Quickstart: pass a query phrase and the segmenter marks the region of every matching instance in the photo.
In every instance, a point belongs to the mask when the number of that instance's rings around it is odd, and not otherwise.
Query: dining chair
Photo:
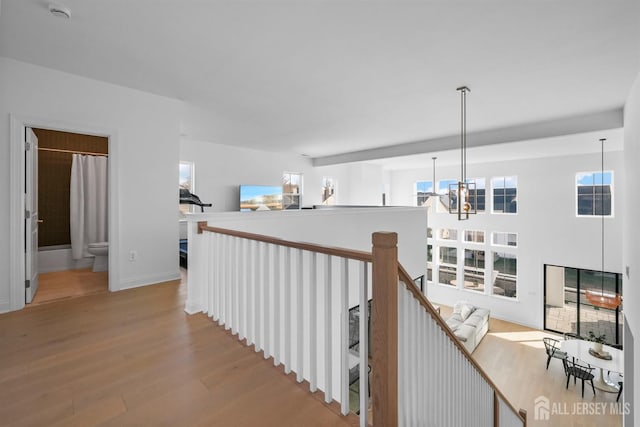
[[[623,374],[609,372],[608,377],[609,382],[618,384],[619,387],[617,395],[616,402],[618,402],[622,393],[623,387]]]
[[[574,385],[577,379],[581,379],[582,385],[582,396],[584,399],[584,385],[585,381],[590,381],[594,395],[595,395],[595,389],[593,381],[594,377],[593,370],[594,368],[580,364],[579,361],[574,361],[570,362],[565,360],[567,366],[566,371],[567,375],[567,379],[566,388],[568,389],[569,382],[572,375],[574,378]]]
[[[566,352],[561,351],[560,348],[559,341],[553,338],[545,337],[543,340],[547,356],[546,369],[548,370],[549,365],[552,358],[556,358],[562,360],[565,368],[565,374],[566,372],[566,366],[564,362],[566,360],[567,356]]]
[[[622,393],[623,389],[623,381],[619,381],[618,383],[619,387],[619,390],[617,395],[616,402],[618,402]]]

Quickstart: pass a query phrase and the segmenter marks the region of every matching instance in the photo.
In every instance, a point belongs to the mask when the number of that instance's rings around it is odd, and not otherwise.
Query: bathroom
[[[75,133],[33,128],[38,140],[38,255],[39,286],[31,304],[35,305],[67,298],[108,291],[108,269],[107,188],[108,138]]]

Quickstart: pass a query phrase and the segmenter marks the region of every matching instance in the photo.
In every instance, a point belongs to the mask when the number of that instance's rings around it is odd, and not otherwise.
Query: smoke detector
[[[68,8],[52,3],[48,6],[50,13],[55,16],[61,18],[69,19],[71,15],[71,11]]]

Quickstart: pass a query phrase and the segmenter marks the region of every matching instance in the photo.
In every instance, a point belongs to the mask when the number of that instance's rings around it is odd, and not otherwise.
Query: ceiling
[[[620,112],[639,69],[640,15],[636,0],[528,1],[473,1],[443,0],[423,1],[299,0],[289,1],[253,0],[234,1],[190,0],[59,0],[73,15],[67,20],[51,16],[44,0],[3,0],[0,16],[0,55],[177,99],[204,111],[209,126],[206,134],[192,134],[185,128],[185,137],[273,151],[291,151],[317,158],[418,142],[420,152],[430,152],[430,145],[441,151],[445,140],[453,149],[460,125],[460,102],[457,87],[464,84],[472,88],[467,101],[469,135],[505,128],[513,129],[537,123]]]

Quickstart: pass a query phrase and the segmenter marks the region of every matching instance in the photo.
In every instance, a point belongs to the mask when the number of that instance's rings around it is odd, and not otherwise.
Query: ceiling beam
[[[474,147],[552,137],[617,128],[623,127],[623,108],[617,108],[600,112],[571,117],[471,133],[467,134],[467,147]],[[460,135],[448,136],[370,149],[313,158],[312,162],[314,166],[324,166],[338,164],[381,159],[403,156],[444,151],[459,148],[460,144]]]

